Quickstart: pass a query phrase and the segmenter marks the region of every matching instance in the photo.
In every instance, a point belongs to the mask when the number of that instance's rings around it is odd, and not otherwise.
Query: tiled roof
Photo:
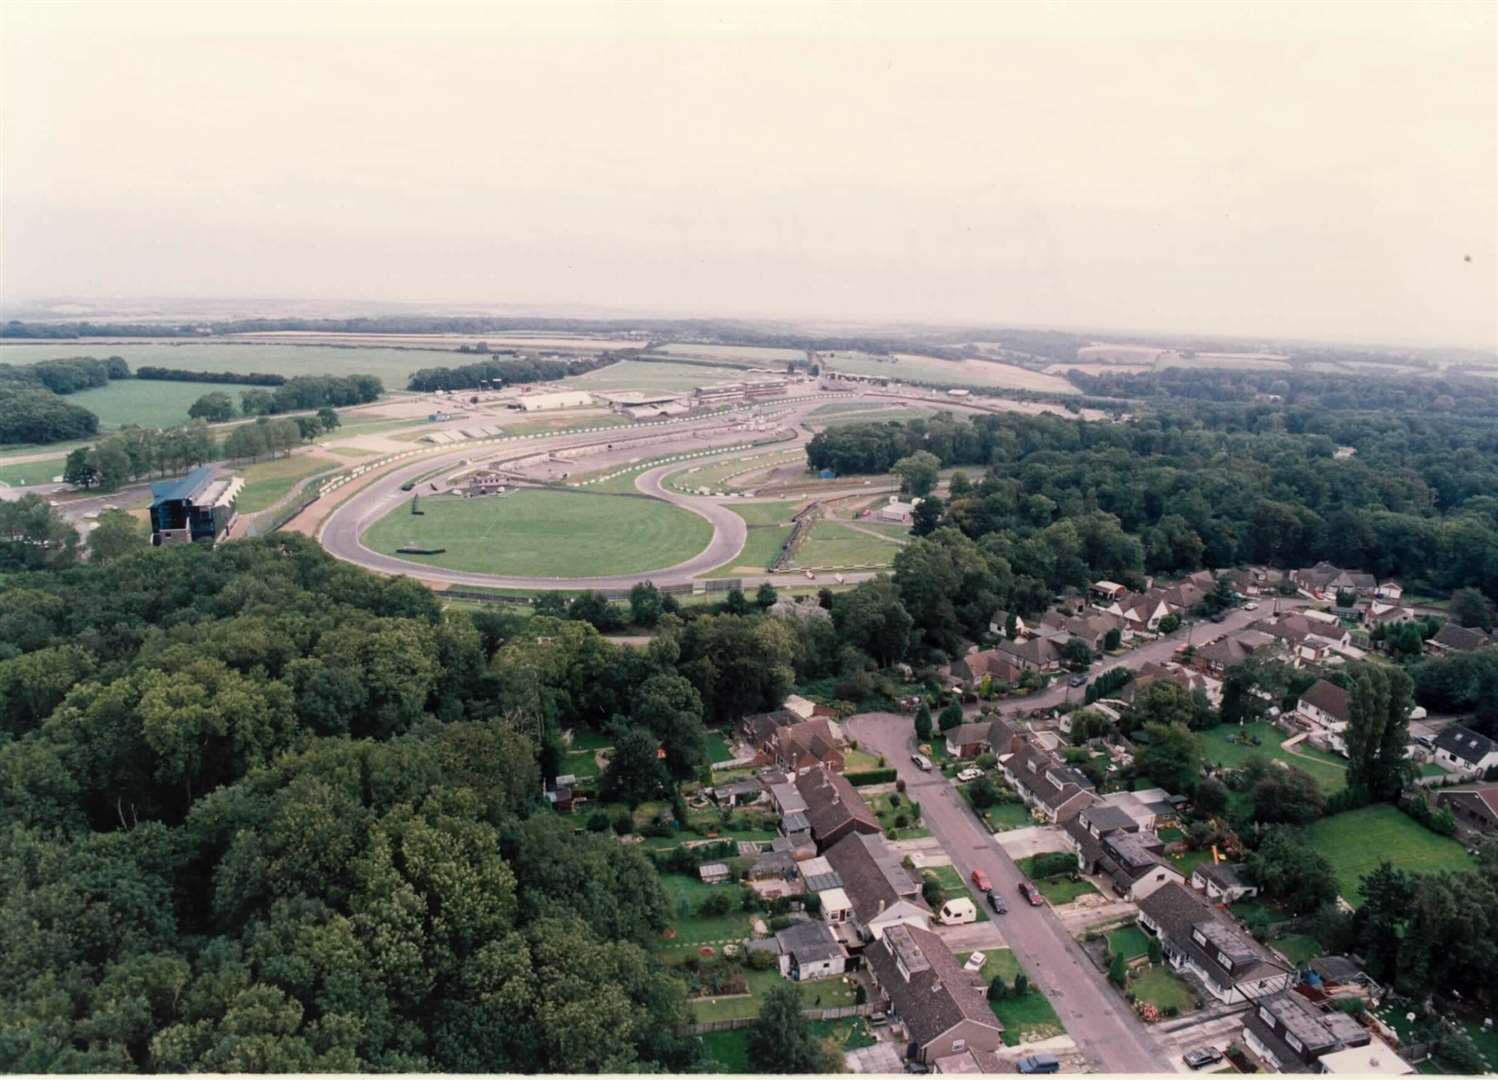
[[[1435,743],[1436,748],[1451,754],[1472,765],[1476,765],[1488,754],[1498,748],[1498,744],[1484,735],[1480,734],[1462,724],[1452,724],[1441,731],[1436,738]]]
[[[867,949],[865,955],[883,992],[889,997],[892,1007],[908,1029],[912,1041],[924,1046],[966,1019],[1001,1032],[1003,1028],[988,1005],[978,976],[964,971],[941,938],[931,932],[899,924],[886,930],[882,938]]]
[[[881,835],[869,835],[854,833],[843,838],[825,851],[826,861],[839,878],[858,917],[866,924],[899,900],[913,900],[919,896],[921,886],[903,865],[901,856],[889,847]]]
[[[1244,930],[1184,886],[1171,882],[1160,887],[1139,902],[1140,911],[1158,925],[1176,949],[1190,956],[1202,969],[1231,984],[1258,979],[1287,970],[1266,948],[1258,943]],[[1193,939],[1191,932],[1199,928],[1212,946],[1211,952]],[[1215,958],[1218,951],[1233,959],[1233,969],[1229,971]]]
[[[1318,679],[1300,698],[1301,702],[1312,706],[1342,722],[1347,722],[1350,718],[1350,696],[1346,690],[1323,679]]]
[[[851,784],[839,773],[820,767],[814,767],[800,774],[796,781],[796,787],[807,804],[806,814],[814,833],[820,840],[850,825],[863,831],[882,832],[877,817]]]

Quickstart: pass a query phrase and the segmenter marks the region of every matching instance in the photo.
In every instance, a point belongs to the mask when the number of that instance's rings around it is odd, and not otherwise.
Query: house
[[[764,797],[765,792],[759,781],[751,778],[746,778],[715,786],[712,790],[715,800],[721,805],[729,807],[740,807],[760,801]]]
[[[1093,785],[1083,774],[1059,761],[1039,746],[1033,739],[1027,738],[1006,758],[999,763],[1006,780],[1028,806],[1040,811],[1047,820],[1053,823],[1063,822],[1097,799],[1091,792]]]
[[[800,861],[797,866],[808,891],[818,892],[842,887],[842,880],[824,855]]]
[[[992,682],[1007,685],[1017,684],[1025,670],[1015,658],[996,649],[989,649],[970,653],[950,665],[951,675],[965,682],[977,684],[988,676]]]
[[[1344,591],[1351,592],[1359,596],[1373,595],[1379,586],[1373,574],[1343,570],[1327,562],[1321,562],[1312,567],[1292,572],[1291,578],[1300,589],[1319,596]]]
[[[1471,788],[1442,790],[1436,797],[1436,806],[1448,808],[1460,824],[1483,833],[1498,832],[1498,785],[1484,785]]]
[[[949,754],[962,759],[976,758],[991,750],[990,735],[993,725],[988,722],[965,723],[946,732],[946,747]]]
[[[1178,807],[1185,801],[1183,797],[1171,795],[1160,787],[1133,792],[1123,791],[1108,794],[1100,801],[1120,810],[1137,823],[1140,829],[1157,832],[1177,822]]]
[[[995,646],[993,651],[1010,660],[1020,671],[1052,672],[1059,669],[1061,656],[1060,646],[1044,638],[1037,637],[1024,641],[1001,641]]]
[[[805,814],[808,806],[793,782],[787,781],[770,784],[769,789],[772,801],[777,810],[783,817],[795,814]]]
[[[1244,1045],[1272,1072],[1385,1072],[1390,1064],[1395,1075],[1411,1074],[1416,1071],[1351,1015],[1335,1010],[1323,1009],[1295,991],[1286,990],[1258,1000],[1246,1014],[1243,1030]]]
[[[802,696],[793,694],[788,696],[783,703],[782,708],[804,721],[812,719],[816,712],[815,704]],[[816,610],[825,610],[818,605]]]
[[[749,881],[794,881],[799,879],[798,866],[792,851],[786,849],[774,850],[758,854],[748,870]]]
[[[1451,724],[1435,736],[1434,757],[1437,763],[1450,770],[1466,775],[1479,774],[1498,765],[1498,742],[1476,732],[1462,724]]]
[[[1088,591],[1095,601],[1105,604],[1118,601],[1128,593],[1127,587],[1121,584],[1105,580],[1101,580],[1093,583]]]
[[[1402,600],[1403,590],[1401,583],[1391,581],[1381,583],[1375,588],[1374,596],[1381,600],[1395,602]]]
[[[895,925],[913,925],[924,929],[930,925],[931,911],[920,897],[920,882],[904,867],[901,855],[889,847],[882,836],[852,834],[826,850],[825,857],[830,867],[836,873],[851,904],[853,917],[864,941],[877,940]]]
[[[1295,973],[1236,923],[1182,884],[1166,883],[1139,901],[1139,925],[1160,941],[1166,961],[1178,973],[1193,976],[1212,997],[1225,1004],[1254,1000],[1290,987]]]
[[[839,773],[819,765],[802,772],[795,781],[796,787],[807,805],[806,816],[819,849],[824,851],[851,832],[882,835],[883,829],[873,811],[849,782]]]
[[[1331,749],[1345,755],[1346,749],[1344,735],[1351,716],[1351,697],[1348,691],[1324,679],[1318,679],[1299,699],[1295,713],[1302,726],[1309,726],[1322,732]]]
[[[1428,651],[1442,656],[1457,652],[1468,652],[1488,646],[1492,641],[1488,634],[1479,629],[1460,626],[1448,621],[1440,627],[1436,634],[1427,640],[1426,645]]]
[[[1037,633],[1052,640],[1059,646],[1073,638],[1081,640],[1096,653],[1102,652],[1109,633],[1116,630],[1121,637],[1126,624],[1122,616],[1107,611],[1095,611],[1086,616],[1064,616],[1057,612],[1048,612],[1041,618]]]
[[[1255,628],[1278,640],[1287,651],[1291,662],[1298,666],[1302,663],[1323,661],[1333,654],[1349,648],[1352,636],[1334,617],[1316,618],[1320,613],[1308,612],[1286,613],[1276,619],[1260,620]]]
[[[1063,828],[1072,842],[1081,872],[1109,877],[1118,895],[1137,902],[1167,883],[1181,884],[1185,879],[1182,873],[1163,857],[1164,843],[1155,833],[1141,829],[1131,816],[1114,806],[1099,802],[1087,806],[1065,822]]]
[[[770,712],[745,715],[739,722],[736,730],[739,735],[753,747],[761,752],[765,759],[758,764],[769,764],[770,760],[766,751],[778,730],[800,722],[800,718],[787,710],[782,709]]]
[[[1162,591],[1153,590],[1147,593],[1128,593],[1108,603],[1095,605],[1099,610],[1116,615],[1124,619],[1124,637],[1139,633],[1153,633],[1157,631],[1161,620],[1173,612],[1166,602]]]
[[[1277,650],[1278,642],[1275,637],[1263,631],[1250,628],[1214,641],[1197,649],[1192,657],[1192,664],[1197,670],[1221,678],[1229,668],[1256,656],[1267,655]]]
[[[866,951],[867,964],[887,1009],[907,1029],[907,1057],[922,1063],[971,1050],[994,1052],[1001,1046],[1003,1029],[987,1002],[981,978],[963,970],[945,942],[935,934],[912,926],[893,927]]]
[[[847,951],[826,923],[814,920],[796,923],[774,935],[780,948],[780,969],[782,976],[795,981],[807,981],[841,975],[845,970],[848,957]]]
[[[153,499],[149,511],[153,546],[196,542],[215,544],[225,539],[237,518],[237,498],[245,484],[241,477],[217,477],[214,466],[205,465],[193,470],[180,479],[151,484]]]
[[[1166,681],[1174,683],[1189,693],[1201,692],[1215,706],[1220,704],[1222,688],[1221,682],[1198,672],[1172,664],[1149,662],[1138,667],[1134,678],[1117,692],[1117,700],[1130,702],[1144,689],[1155,682]]]
[[[998,609],[991,615],[989,623],[989,632],[995,635],[1008,634],[1008,623],[1012,613],[1004,609]],[[1024,619],[1016,613],[1013,615],[1015,622],[1015,637],[1021,637],[1027,634],[1028,630]]]
[[[844,757],[838,745],[839,740],[829,720],[818,718],[779,728],[771,738],[766,748],[767,753],[777,766],[789,772],[797,772],[820,765],[841,773],[844,767]]]
[[[1256,896],[1259,891],[1258,887],[1248,882],[1244,875],[1244,864],[1206,862],[1197,866],[1189,880],[1192,887],[1202,892],[1215,903],[1230,904],[1244,898]]]
[[[1392,626],[1407,622],[1414,622],[1418,617],[1412,609],[1395,604],[1374,600],[1362,612],[1362,618],[1365,624],[1371,627],[1380,626]]]

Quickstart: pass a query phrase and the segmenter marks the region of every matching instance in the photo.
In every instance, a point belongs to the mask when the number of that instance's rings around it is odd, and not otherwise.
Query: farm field
[[[266,509],[288,494],[297,483],[309,477],[338,469],[341,463],[329,458],[306,454],[297,454],[288,457],[263,461],[234,468],[234,474],[244,477],[245,485],[237,501],[237,512],[249,514]]]
[[[711,526],[697,515],[657,500],[596,494],[524,489],[507,496],[476,499],[446,497],[421,500],[422,517],[409,514],[409,500],[403,500],[364,533],[364,543],[373,550],[394,556],[399,546],[447,547],[444,554],[399,556],[415,562],[463,571],[524,576],[601,576],[649,571],[675,565],[704,550],[711,537]]]
[[[1059,394],[1077,394],[1079,390],[1062,378],[999,362],[967,359],[954,361],[928,356],[901,353],[885,358],[865,353],[840,351],[833,353],[818,353],[818,358],[824,362],[824,368],[847,373],[878,376],[937,385],[960,386],[978,386],[1028,390]]]
[[[226,341],[277,342],[292,344],[330,344],[375,347],[423,348],[455,351],[460,345],[484,342],[492,349],[518,348],[575,351],[599,351],[640,347],[644,342],[625,338],[606,338],[550,333],[530,334],[512,331],[494,334],[472,333],[421,333],[399,334],[347,333],[312,331],[265,331],[224,336]]]
[[[696,387],[743,380],[745,374],[741,368],[729,367],[710,367],[697,364],[675,364],[667,362],[623,361],[583,374],[569,377],[564,381],[572,387],[588,390],[641,390],[670,392],[687,391]]]
[[[692,343],[672,343],[652,350],[652,354],[673,355],[697,359],[720,359],[746,363],[751,365],[783,368],[788,362],[805,360],[805,352],[799,349],[762,346]]]
[[[796,565],[803,568],[836,567],[890,564],[901,545],[857,530],[842,523],[823,520],[813,525],[794,556]]]
[[[1341,895],[1354,906],[1361,904],[1360,879],[1386,860],[1399,869],[1416,872],[1471,869],[1474,864],[1458,841],[1431,832],[1391,805],[1379,804],[1322,818],[1306,829],[1307,838],[1331,863],[1336,874]]]
[[[1300,745],[1286,751],[1281,747],[1286,735],[1267,723],[1256,723],[1240,728],[1230,725],[1221,725],[1201,732],[1204,756],[1207,761],[1229,767],[1238,767],[1255,754],[1287,763],[1301,769],[1314,777],[1323,791],[1330,795],[1346,785],[1346,767],[1335,756]],[[1261,746],[1247,745],[1230,741],[1230,737],[1237,734],[1261,739]]]
[[[68,395],[63,399],[98,415],[101,432],[127,425],[147,427],[167,427],[187,423],[189,419],[188,410],[201,396],[214,391],[226,392],[238,407],[239,391],[251,388],[236,384],[175,382],[131,379],[112,380],[109,384]]]
[[[82,343],[0,345],[0,362],[20,364],[50,358],[86,355],[123,357],[133,371],[142,366],[158,366],[207,371],[259,372],[286,376],[368,374],[381,378],[387,390],[403,390],[411,373],[424,367],[457,366],[477,359],[454,351],[343,347],[273,343],[261,344],[188,341],[177,344],[171,343],[94,345]],[[205,384],[167,384],[179,386],[201,386],[200,394],[214,388]]]

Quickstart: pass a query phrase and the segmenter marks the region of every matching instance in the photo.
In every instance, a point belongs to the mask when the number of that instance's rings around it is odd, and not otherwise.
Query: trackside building
[[[177,480],[152,485],[153,500],[150,510],[153,545],[201,542],[213,544],[224,538],[237,516],[236,502],[244,483],[240,477],[217,477],[213,466],[202,466]]]

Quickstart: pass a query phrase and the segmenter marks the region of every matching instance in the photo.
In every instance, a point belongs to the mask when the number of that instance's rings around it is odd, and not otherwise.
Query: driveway
[[[1049,907],[1029,907],[1017,891],[1022,876],[1011,858],[994,843],[946,779],[919,771],[909,760],[913,738],[910,717],[888,713],[870,713],[852,717],[845,726],[864,748],[886,755],[922,808],[924,823],[942,842],[962,877],[968,880],[974,867],[983,869],[1008,901],[1008,914],[995,917],[999,929],[1034,982],[1045,993],[1066,1028],[1094,1071],[1117,1073],[1154,1073],[1170,1070],[1157,1044],[1120,996],[1113,992]]]
[[[1003,831],[994,835],[995,841],[1011,859],[1017,860],[1043,853],[1068,851],[1072,849],[1070,839],[1057,826],[1045,825]]]

